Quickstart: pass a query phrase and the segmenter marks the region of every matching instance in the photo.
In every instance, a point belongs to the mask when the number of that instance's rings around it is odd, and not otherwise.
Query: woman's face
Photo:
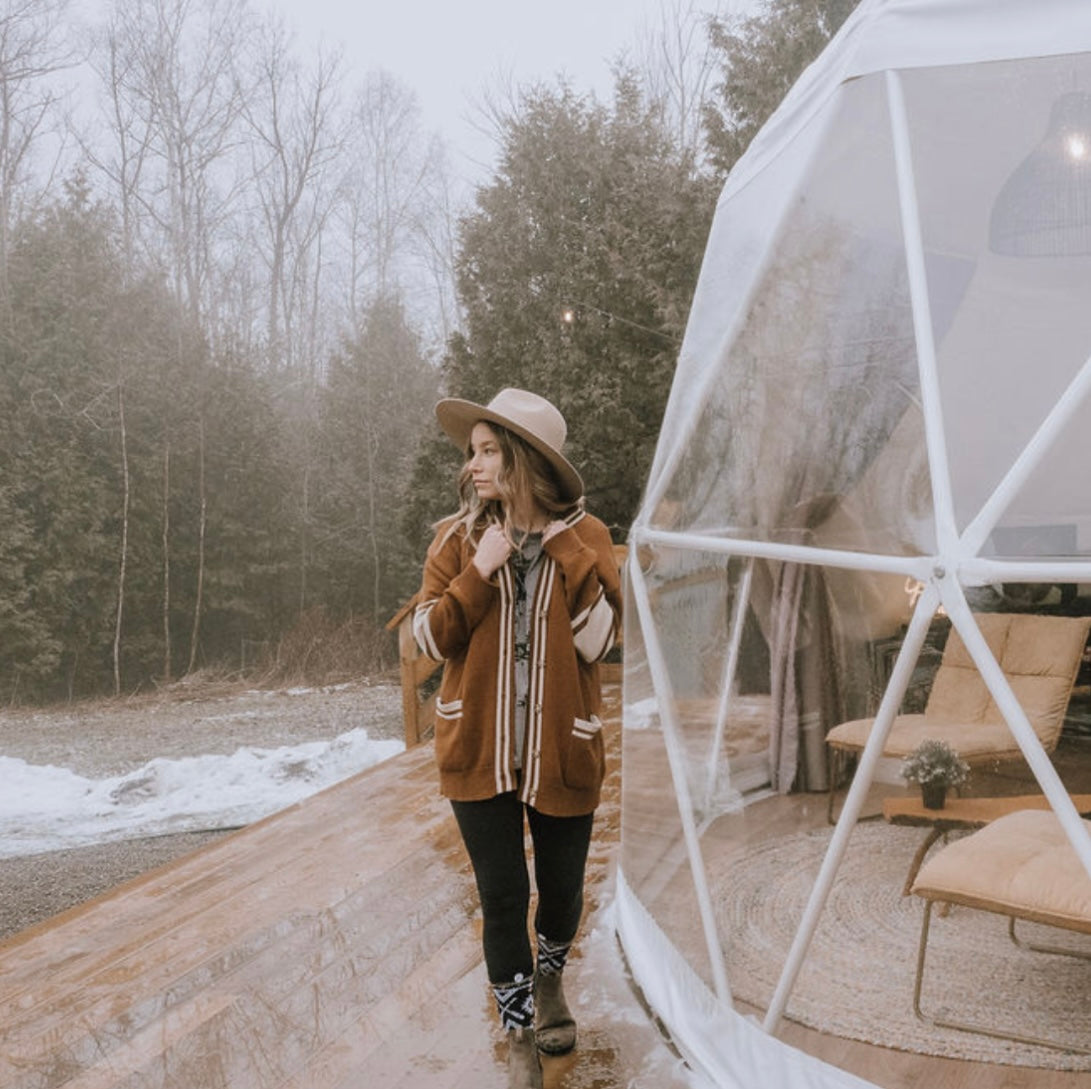
[[[485,422],[478,422],[471,431],[469,467],[473,484],[479,498],[484,501],[501,499],[501,494],[496,482],[503,467],[503,456],[496,434]]]

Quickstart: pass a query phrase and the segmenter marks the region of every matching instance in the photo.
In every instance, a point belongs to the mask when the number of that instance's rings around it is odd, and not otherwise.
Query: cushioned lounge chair
[[[1091,1054],[1087,1039],[1069,1042],[1026,1034],[1018,1029],[1019,1011],[1015,1000],[1007,1012],[1010,1028],[961,1020],[959,1016],[933,1017],[921,1011],[921,993],[933,903],[956,904],[1009,917],[1009,936],[1021,947],[1047,953],[1091,959],[1087,948],[1027,944],[1016,937],[1015,926],[1017,919],[1091,936],[1091,881],[1056,816],[1050,811],[1023,810],[1002,816],[981,829],[945,847],[920,870],[911,892],[925,900],[914,990],[913,1008],[918,1018],[930,1024],[1084,1054]],[[946,963],[942,967],[957,971],[957,964]],[[1082,823],[1091,834],[1091,821]]]
[[[1052,753],[1058,745],[1066,711],[1091,626],[1091,617],[1062,617],[1025,614],[982,613],[975,616],[981,631],[1047,753]],[[1021,751],[958,633],[951,631],[923,713],[896,716],[882,752],[885,757],[904,758],[928,737],[946,740],[971,766],[993,766],[1022,759]],[[830,755],[830,810],[848,758],[863,751],[875,718],[865,718],[842,723],[825,735]]]

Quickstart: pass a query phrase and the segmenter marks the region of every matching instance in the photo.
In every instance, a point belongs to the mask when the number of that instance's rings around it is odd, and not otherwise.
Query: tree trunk
[[[309,466],[305,464],[303,468],[301,501],[302,509],[300,532],[300,577],[299,600],[299,613],[301,617],[306,608],[308,568],[308,547],[309,493]]]
[[[377,522],[379,516],[376,492],[376,483],[377,473],[373,445],[373,438],[370,434],[365,440],[368,451],[368,482],[369,522],[372,551],[373,572],[372,587],[372,615],[377,619],[382,615],[380,611],[382,575],[381,555]]]
[[[199,645],[200,627],[203,604],[203,588],[205,569],[205,547],[207,516],[207,500],[205,474],[205,434],[203,416],[199,426],[199,493],[200,503],[197,580],[187,673],[191,673],[195,670]]]
[[[121,526],[121,542],[113,650],[114,695],[119,695],[121,689],[120,666],[120,648],[124,606],[129,524],[130,480],[123,386],[119,382],[118,391],[118,403],[121,446],[121,455],[123,490],[123,502]]]
[[[164,445],[163,463],[162,524],[162,533],[161,540],[163,572],[162,617],[164,656],[163,661],[163,682],[169,684],[172,678],[172,642],[170,624],[170,582],[171,566],[170,543],[170,443],[168,439]]]

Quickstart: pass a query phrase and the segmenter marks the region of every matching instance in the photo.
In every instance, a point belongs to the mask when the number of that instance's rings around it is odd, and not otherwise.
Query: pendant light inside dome
[[[990,220],[990,250],[1001,255],[1036,257],[1091,255],[1091,95],[1074,92],[1064,94],[1053,104],[1047,133],[1041,142],[1010,176],[997,197]]]

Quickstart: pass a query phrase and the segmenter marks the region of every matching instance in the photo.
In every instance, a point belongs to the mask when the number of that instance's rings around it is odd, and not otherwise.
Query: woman
[[[446,663],[436,705],[435,749],[442,793],[449,798],[472,864],[483,913],[485,965],[508,1041],[509,1085],[514,1089],[542,1086],[538,1050],[559,1055],[574,1048],[577,1028],[562,991],[562,971],[582,913],[585,864],[604,771],[598,664],[615,643],[621,608],[619,576],[607,527],[583,510],[583,481],[561,452],[567,429],[561,413],[546,399],[524,390],[504,389],[486,405],[446,398],[435,407],[440,426],[468,456],[458,482],[460,509],[440,523],[426,559],[413,630],[424,654]],[[535,913],[536,949],[532,949],[527,926],[530,889],[524,846],[524,813],[531,832],[538,899]]]

